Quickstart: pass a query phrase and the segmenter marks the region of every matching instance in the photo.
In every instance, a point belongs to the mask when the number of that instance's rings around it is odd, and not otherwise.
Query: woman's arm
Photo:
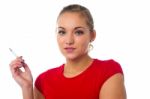
[[[35,87],[34,88],[34,99],[45,99],[41,92]]]
[[[33,92],[33,87],[28,87],[30,88],[22,88],[22,91],[23,99],[34,99]]]
[[[118,73],[114,75],[106,81],[103,85],[99,94],[99,99],[126,99],[126,93],[124,83],[124,79],[122,74]]]

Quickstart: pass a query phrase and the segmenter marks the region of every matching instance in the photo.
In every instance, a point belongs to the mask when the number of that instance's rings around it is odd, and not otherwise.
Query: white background
[[[150,88],[150,72],[149,68],[150,64],[150,35],[150,5],[149,0],[98,0],[92,1],[78,0],[74,0],[74,2],[70,0],[53,0],[55,1],[49,0],[1,0],[0,3],[0,99],[21,99],[22,97],[20,88],[15,82],[12,78],[9,69],[9,62],[15,58],[9,51],[8,48],[12,48],[18,55],[22,55],[30,67],[31,68],[34,79],[42,72],[48,69],[61,65],[64,61],[64,57],[60,53],[58,49],[55,37],[55,33],[56,19],[59,12],[64,6],[73,3],[78,3],[83,5],[89,8],[93,16],[95,23],[95,28],[97,32],[97,39],[93,42],[94,48],[90,55],[95,58],[102,59],[108,59],[112,58],[119,62],[124,70],[125,78],[125,82],[127,93],[128,99],[150,99],[150,94],[149,96]]]

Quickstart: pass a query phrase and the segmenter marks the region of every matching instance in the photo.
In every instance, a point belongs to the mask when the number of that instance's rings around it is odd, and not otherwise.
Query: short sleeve
[[[42,74],[40,74],[36,79],[34,84],[37,89],[42,93],[43,93],[43,89],[42,91],[43,88],[42,87],[43,83],[42,85],[42,80],[44,75]]]
[[[105,65],[104,72],[105,70],[104,75],[104,80],[105,78],[104,82],[105,81],[115,74],[119,73],[123,75],[123,71],[121,65],[117,62],[111,59],[112,60],[109,60],[105,62]]]

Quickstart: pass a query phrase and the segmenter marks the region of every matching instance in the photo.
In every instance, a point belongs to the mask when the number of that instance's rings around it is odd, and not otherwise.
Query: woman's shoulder
[[[94,59],[95,61],[94,65],[95,65],[96,68],[98,68],[103,71],[108,71],[106,72],[111,71],[116,71],[117,72],[118,71],[122,73],[122,68],[120,64],[120,63],[113,59],[102,60],[98,59]]]
[[[95,62],[93,68],[94,66],[93,70],[95,74],[96,74],[100,81],[100,82],[104,82],[108,79],[114,75],[119,73],[122,74],[123,74],[123,71],[121,66],[118,62],[113,59],[103,60],[95,59]]]
[[[95,64],[104,65],[104,66],[108,65],[112,65],[110,66],[115,65],[120,65],[116,60],[112,59],[106,59],[104,60],[95,58],[95,60],[94,58]]]
[[[64,64],[61,65],[53,68],[50,68],[50,69],[43,71],[45,72],[40,73],[39,76],[39,77],[43,78],[44,77],[45,79],[45,76],[50,76],[48,75],[54,76],[55,74],[55,76],[61,72],[63,68]]]
[[[95,61],[98,63],[118,63],[116,60],[112,59],[102,59],[94,58],[94,62]]]

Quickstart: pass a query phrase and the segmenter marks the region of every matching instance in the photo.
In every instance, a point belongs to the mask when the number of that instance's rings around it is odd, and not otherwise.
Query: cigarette
[[[18,57],[18,55],[10,48],[9,47],[10,52],[16,57]]]
[[[9,49],[10,51],[17,59],[18,55],[10,48]],[[20,69],[24,72],[25,72],[24,68],[23,67],[23,62],[22,65]]]

